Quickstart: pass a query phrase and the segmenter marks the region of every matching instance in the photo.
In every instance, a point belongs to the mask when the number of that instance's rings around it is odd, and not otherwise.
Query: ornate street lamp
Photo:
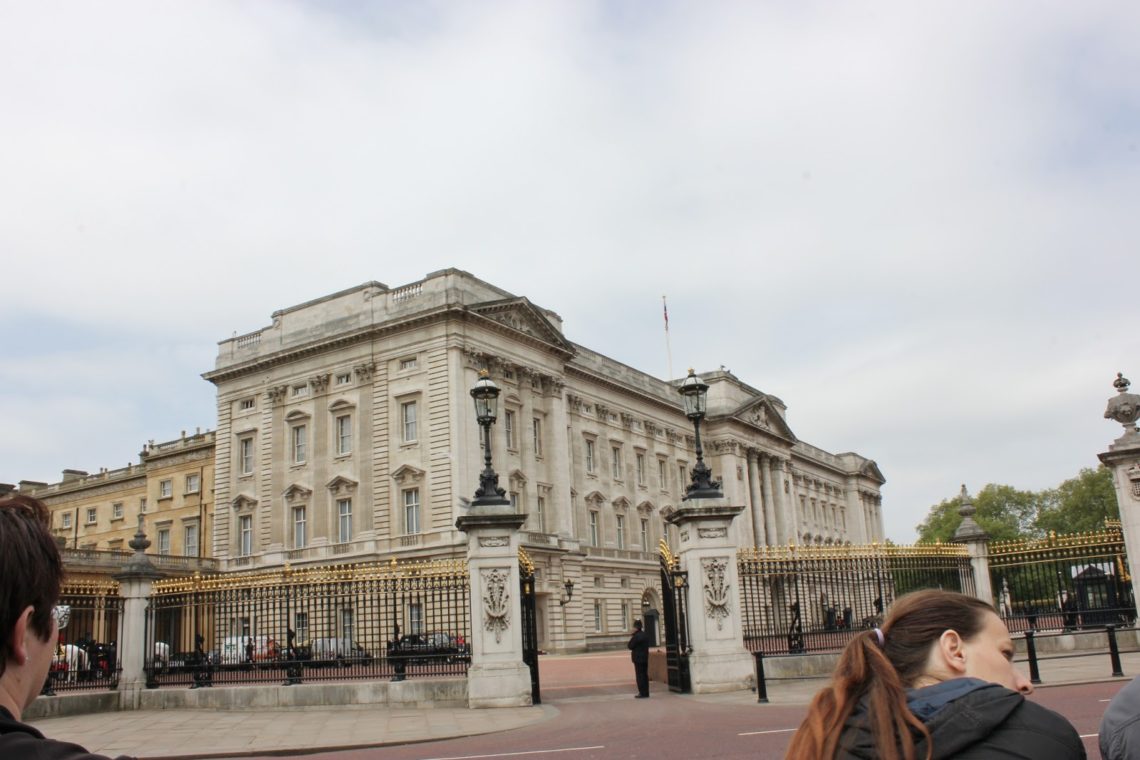
[[[688,375],[679,387],[679,391],[682,396],[686,415],[694,423],[696,463],[691,473],[692,481],[688,487],[684,500],[703,498],[723,498],[724,494],[721,490],[721,481],[712,479],[712,472],[703,459],[703,450],[700,437],[700,422],[706,415],[708,385],[703,383],[690,367]]]
[[[483,431],[484,453],[485,466],[480,476],[480,484],[471,503],[471,507],[509,505],[509,500],[505,498],[505,489],[498,487],[498,477],[492,466],[492,449],[490,428],[497,418],[497,399],[501,391],[499,387],[490,379],[486,370],[481,370],[479,379],[469,393],[474,401],[477,420]]]
[[[561,606],[565,606],[572,599],[574,584],[572,580],[568,579],[564,583],[564,587],[565,593],[559,601]]]

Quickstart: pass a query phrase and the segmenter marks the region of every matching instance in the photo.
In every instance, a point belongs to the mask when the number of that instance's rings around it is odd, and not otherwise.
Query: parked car
[[[464,638],[444,632],[431,632],[422,634],[407,634],[401,637],[397,648],[392,651],[390,656],[399,658],[410,664],[425,664],[439,662],[449,663],[469,659],[470,655],[469,649]]]
[[[312,666],[335,664],[347,667],[354,665],[370,665],[375,658],[359,644],[348,638],[324,637],[313,639],[297,648],[297,657]]]

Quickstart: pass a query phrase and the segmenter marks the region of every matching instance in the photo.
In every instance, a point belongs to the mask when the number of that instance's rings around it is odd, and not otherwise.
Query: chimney
[[[72,482],[88,476],[88,472],[76,469],[64,469],[62,472],[62,482],[65,483]]]

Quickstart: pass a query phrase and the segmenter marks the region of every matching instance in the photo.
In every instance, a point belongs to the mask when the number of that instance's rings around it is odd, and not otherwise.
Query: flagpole
[[[662,299],[663,303],[663,308],[666,349],[667,353],[668,371],[667,382],[671,382],[674,377],[672,366],[671,347],[669,331],[668,313],[667,308],[666,297],[663,293]]]

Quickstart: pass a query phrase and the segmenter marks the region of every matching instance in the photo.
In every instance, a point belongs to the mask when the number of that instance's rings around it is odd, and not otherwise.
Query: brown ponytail
[[[877,631],[866,631],[856,635],[841,654],[829,685],[815,695],[804,720],[794,736],[785,757],[789,760],[830,760],[836,757],[845,723],[859,702],[863,701],[876,748],[876,756],[885,760],[915,760],[915,743],[913,730],[927,739],[927,760],[932,756],[929,733],[925,726],[907,707],[906,691],[922,674],[930,649],[946,630],[954,630],[964,639],[971,639],[984,625],[984,612],[995,612],[991,606],[976,598],[953,592],[926,590],[908,594],[896,600],[882,629],[882,646]]]

